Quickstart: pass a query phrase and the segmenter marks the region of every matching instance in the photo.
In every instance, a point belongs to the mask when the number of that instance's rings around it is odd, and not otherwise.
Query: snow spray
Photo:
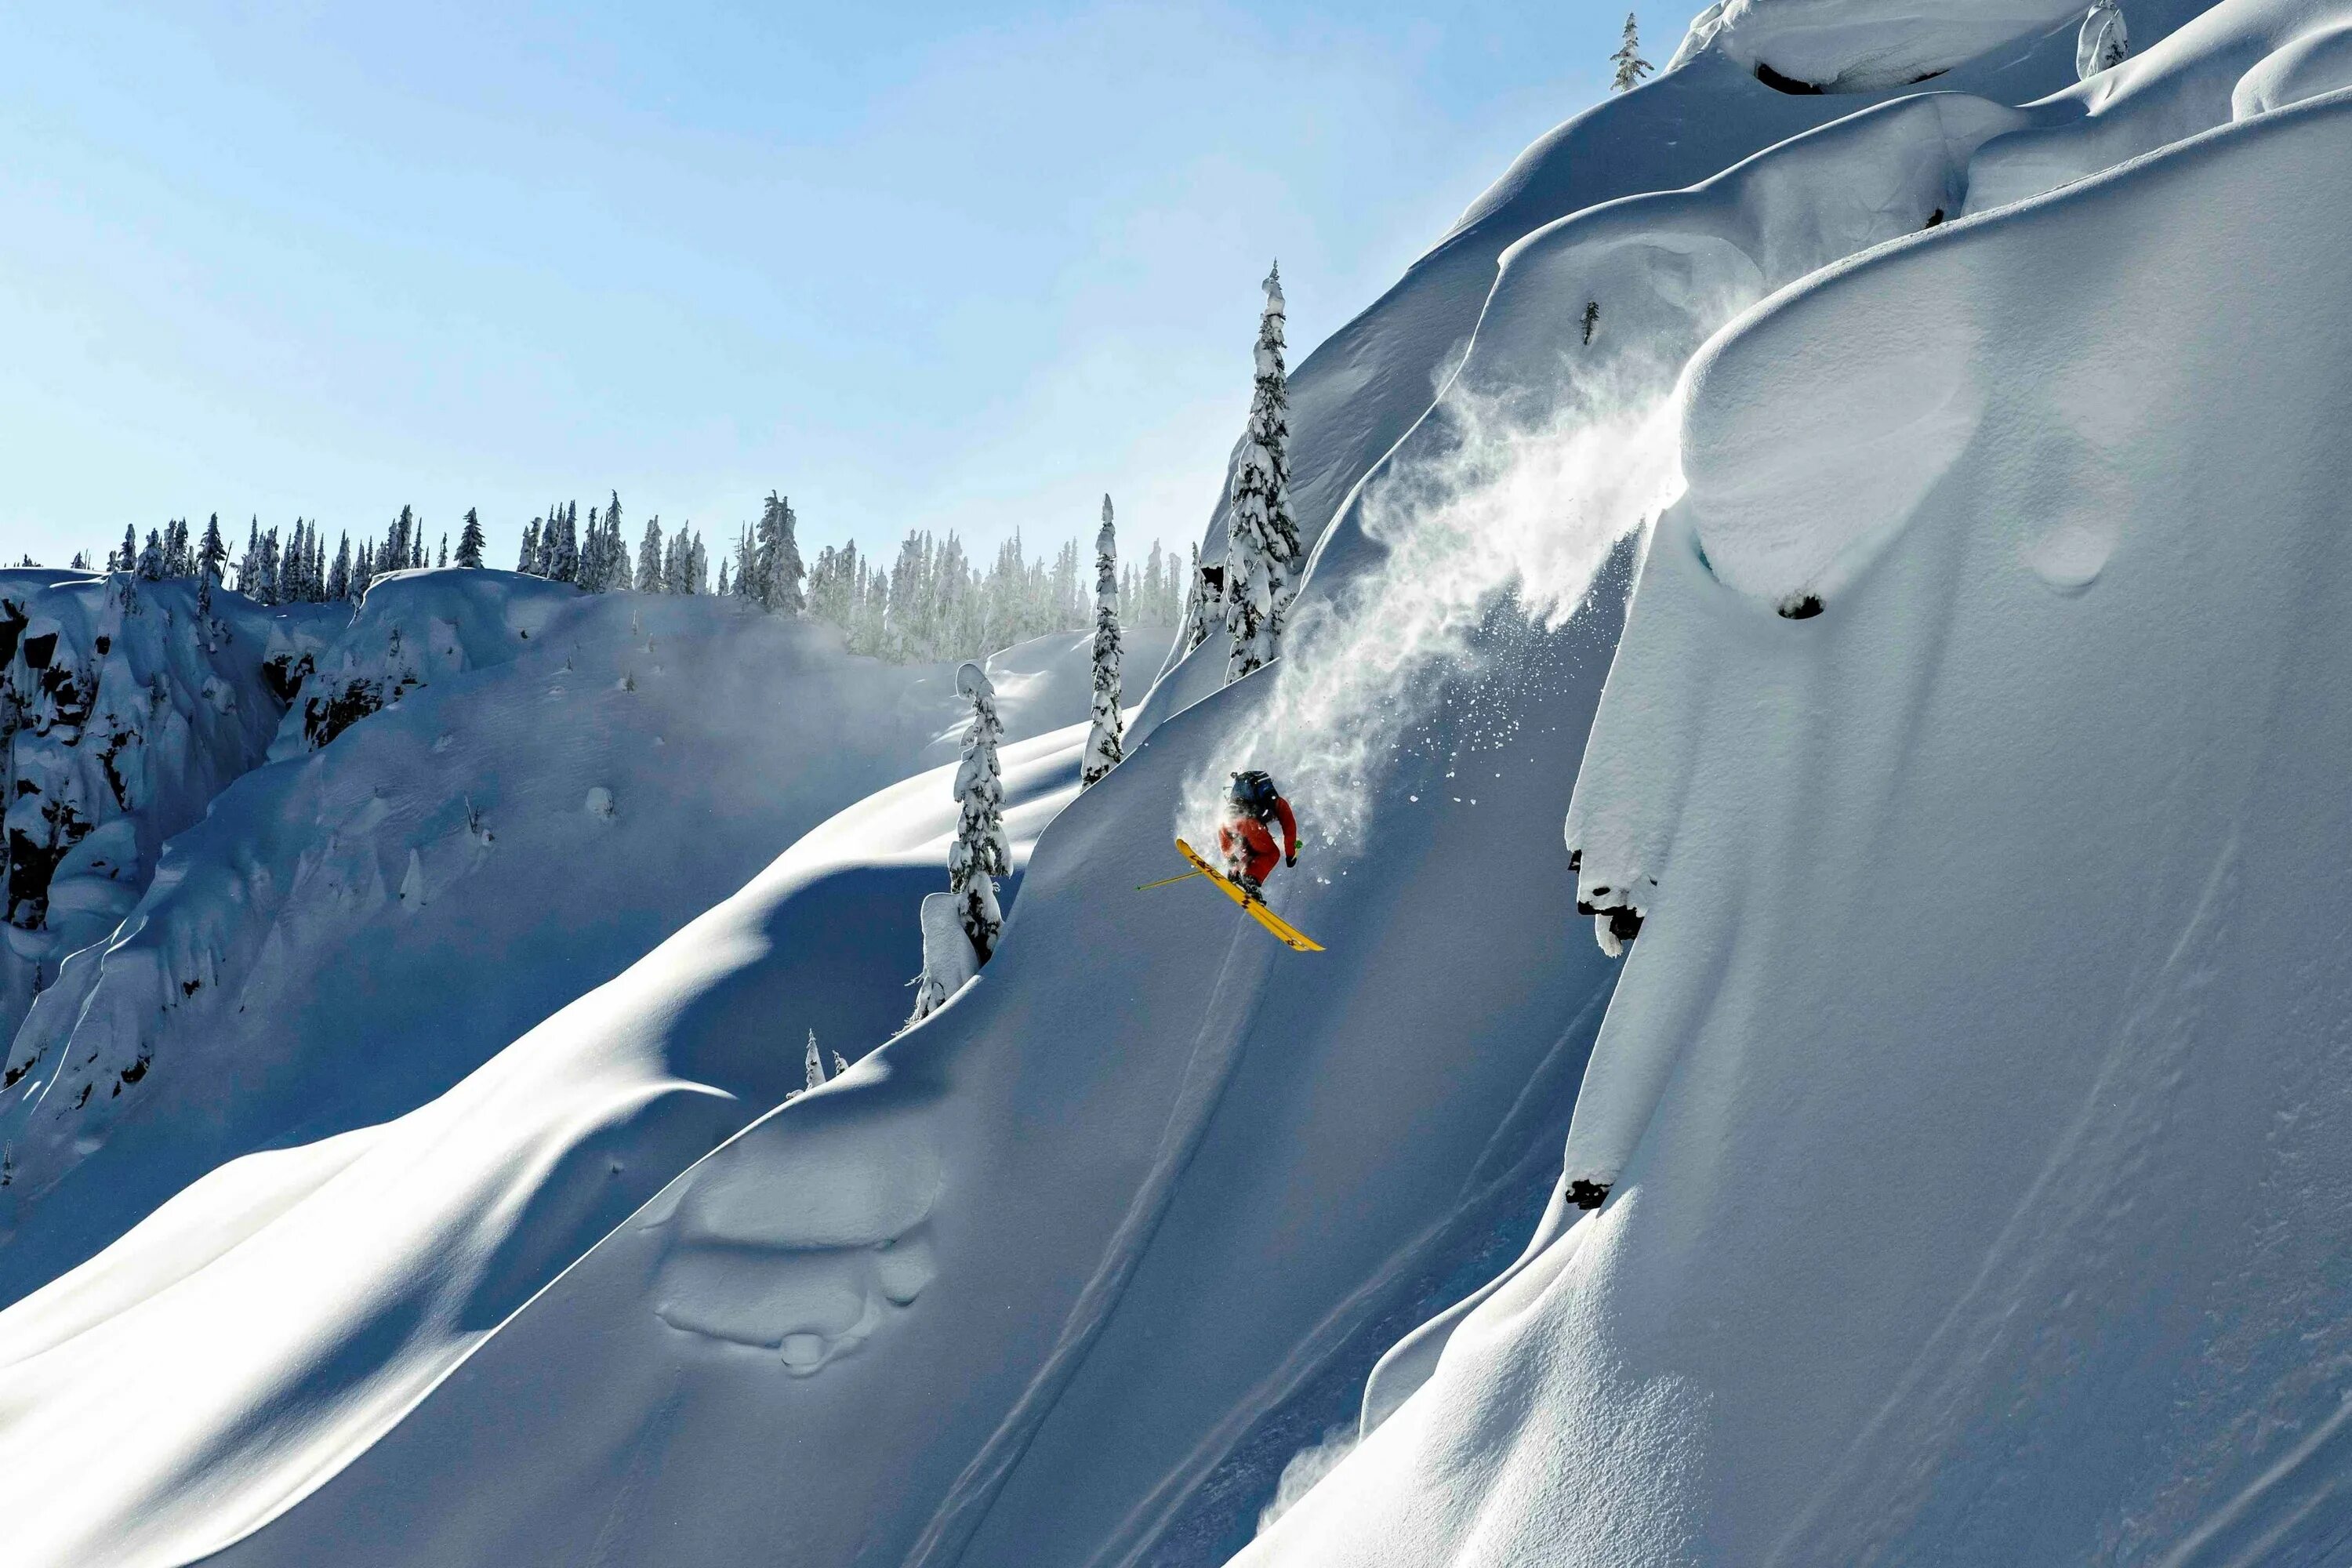
[[[1258,678],[1272,686],[1244,727],[1184,789],[1176,830],[1195,843],[1213,843],[1230,770],[1262,767],[1276,777],[1317,847],[1346,855],[1362,847],[1382,763],[1409,727],[1427,715],[1451,679],[1475,671],[1475,635],[1501,595],[1516,592],[1522,613],[1552,630],[1576,610],[1615,546],[1679,492],[1677,400],[1665,391],[1665,374],[1567,377],[1568,401],[1533,422],[1453,381],[1426,420],[1345,504],[1316,556],[1319,566],[1342,529],[1358,527],[1381,557],[1323,593],[1312,576],[1291,615],[1280,658]],[[1223,639],[1213,635],[1200,657],[1223,658]]]

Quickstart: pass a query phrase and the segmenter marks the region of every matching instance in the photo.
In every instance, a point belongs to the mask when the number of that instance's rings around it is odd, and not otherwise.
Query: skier
[[[1293,810],[1266,773],[1254,770],[1233,773],[1225,816],[1219,828],[1219,847],[1226,861],[1228,876],[1251,898],[1262,900],[1262,881],[1276,863],[1277,851],[1269,823],[1279,822],[1285,843],[1278,856],[1287,866],[1295,867],[1297,859],[1297,828]]]

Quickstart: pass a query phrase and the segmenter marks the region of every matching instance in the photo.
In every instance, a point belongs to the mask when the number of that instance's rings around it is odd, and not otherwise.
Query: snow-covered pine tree
[[[806,574],[796,542],[796,517],[787,501],[772,489],[765,501],[756,534],[756,588],[753,595],[767,609],[782,615],[799,616],[804,612],[806,604],[803,588]]]
[[[258,559],[256,587],[250,595],[263,605],[274,605],[281,602],[279,583],[280,552],[278,531],[274,528],[263,533]]]
[[[1639,84],[1643,79],[1653,72],[1655,68],[1641,56],[1636,16],[1629,12],[1624,24],[1620,49],[1610,58],[1614,68],[1612,91],[1624,91]]]
[[[1082,759],[1081,787],[1086,788],[1103,778],[1122,760],[1120,668],[1121,652],[1116,546],[1111,499],[1105,495],[1097,542],[1097,583],[1093,649],[1091,725]]]
[[[217,580],[226,566],[227,552],[218,523],[217,513],[213,513],[210,518],[196,553],[196,564],[199,576]]]
[[[145,545],[140,553],[137,564],[138,575],[147,581],[161,581],[164,575],[164,550],[160,531],[151,528]]]
[[[1208,637],[1212,616],[1212,597],[1211,587],[1201,561],[1199,544],[1191,546],[1191,567],[1184,620],[1183,647],[1187,651],[1199,647]]]
[[[732,591],[737,596],[753,597],[753,572],[754,555],[751,529],[746,526],[740,528],[734,553],[734,572]]]
[[[478,520],[477,509],[469,508],[465,515],[456,554],[456,563],[459,567],[478,569],[483,567],[484,533]]]
[[[649,518],[640,542],[635,574],[634,587],[637,592],[651,594],[664,592],[665,543],[657,515]]]
[[[730,563],[722,558],[717,589],[717,593],[723,597],[732,593],[732,585],[730,580]]]
[[[1255,347],[1254,396],[1244,446],[1232,484],[1232,522],[1223,590],[1232,640],[1227,679],[1231,682],[1262,667],[1277,656],[1298,564],[1299,541],[1287,498],[1286,377],[1284,361],[1285,304],[1276,267],[1265,280],[1265,304]]]
[[[447,534],[445,531],[440,539],[436,567],[446,568],[449,563],[449,546]]]
[[[554,523],[555,533],[552,546],[547,550],[549,561],[546,575],[554,581],[575,584],[579,580],[580,558],[575,500],[567,504],[560,520]]]
[[[2078,79],[2085,81],[2122,62],[2129,54],[2128,32],[2118,0],[2094,0],[2078,33],[2077,52]]]
[[[536,574],[538,570],[541,542],[541,519],[534,518],[524,525],[516,571],[523,574]]]
[[[347,531],[339,532],[339,548],[325,583],[325,597],[330,602],[352,597],[352,548]]]
[[[997,753],[1003,731],[995,708],[992,685],[979,664],[968,661],[958,668],[957,691],[972,703],[973,716],[966,731],[954,787],[960,807],[957,835],[949,854],[950,894],[957,900],[959,919],[980,961],[984,964],[992,955],[1003,923],[994,879],[1010,872],[1010,849],[1002,817],[1003,789]]]
[[[708,595],[710,589],[707,552],[701,534],[698,531],[691,535],[686,552],[686,568],[682,593],[693,595]]]
[[[350,596],[354,602],[363,598],[375,575],[374,543],[369,540],[362,540],[350,585]]]
[[[126,523],[124,535],[118,557],[110,559],[110,570],[130,573],[135,570],[138,552],[135,531],[132,525]]]
[[[804,1080],[803,1092],[820,1088],[828,1081],[832,1076],[813,1028],[808,1033],[804,1054]]]

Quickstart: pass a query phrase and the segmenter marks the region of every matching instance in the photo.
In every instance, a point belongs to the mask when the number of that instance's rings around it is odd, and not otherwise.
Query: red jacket
[[[1298,836],[1295,816],[1287,799],[1277,796],[1272,807],[1284,835],[1284,847],[1278,851],[1266,824],[1255,816],[1228,816],[1219,829],[1219,846],[1227,862],[1253,881],[1262,881],[1280,858],[1295,858]]]

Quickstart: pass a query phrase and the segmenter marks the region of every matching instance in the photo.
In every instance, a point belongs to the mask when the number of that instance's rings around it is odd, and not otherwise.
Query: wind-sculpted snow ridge
[[[844,655],[834,634],[707,596],[597,595],[501,571],[421,571],[378,582],[350,627],[323,647],[278,738],[287,760],[248,774],[219,796],[208,819],[172,843],[153,885],[112,936],[69,960],[16,1035],[0,1126],[11,1181],[0,1194],[0,1302],[12,1300],[84,1259],[205,1171],[250,1150],[328,1135],[401,1115],[441,1093],[534,1024],[635,961],[829,813],[929,761],[960,709],[944,667],[897,668]],[[1087,638],[1069,634],[999,656],[1015,735],[1086,713]],[[313,751],[307,719],[357,685],[389,704]]]
[[[2033,39],[2063,27],[2069,38],[2084,8],[2079,0],[1716,0],[1696,17],[1667,68],[1679,69],[1708,50],[1717,51],[1778,90],[1797,94],[1843,94],[1883,90],[1925,82],[2011,42]]]
[[[1881,100],[1914,91],[1908,75],[1856,95],[1791,94],[1766,85],[1727,48],[1692,48],[1671,71],[1570,119],[1535,142],[1394,286],[1296,365],[1288,377],[1292,505],[1302,539],[1312,551],[1365,475],[1421,420],[1463,356],[1506,249],[1549,223],[1633,195],[1680,189],[1707,179],[1760,151]],[[2074,20],[2080,9],[2039,0],[1891,6],[1844,0],[1850,21],[1900,39],[1948,12],[1970,17],[1949,31],[1936,58],[1952,68],[1934,79],[1936,88],[2018,105],[2074,83]],[[1222,626],[1210,633],[1210,657],[1188,660],[1147,701],[1139,723],[1147,729],[1222,683],[1226,650]],[[2207,0],[2134,0],[2131,27],[2144,47],[2205,7]],[[1230,502],[1221,491],[1202,543],[1204,562],[1223,562]],[[1307,597],[1330,591],[1340,574],[1327,573]],[[1236,336],[1236,374],[1245,364],[1246,337]],[[1977,47],[1955,60],[1948,51],[1972,39]],[[1780,8],[1759,0],[1759,13]]]
[[[1780,296],[1711,344],[1692,374],[1683,433],[1687,493],[1656,525],[1569,823],[1588,878],[1659,879],[1580,1095],[1564,1173],[1611,1191],[1596,1214],[1559,1205],[1523,1259],[1437,1336],[1359,1447],[1238,1561],[1245,1564],[2011,1563],[2271,1563],[2334,1561],[2347,1534],[2342,1369],[2352,1357],[2352,1110],[2343,865],[2352,854],[2352,672],[2340,515],[2352,458],[2337,434],[2352,325],[2352,92],[2252,117],[2048,197],[1869,255]],[[1775,613],[1798,591],[1822,598],[1804,619]]]
[[[197,820],[214,795],[260,760],[299,669],[342,616],[309,605],[268,611],[234,594],[215,594],[209,617],[200,622],[194,582],[136,582],[128,575],[13,568],[0,573],[0,748],[5,762],[5,946],[0,946],[0,1037],[12,1035],[39,990],[57,979],[62,960],[108,933],[147,886],[163,840]],[[28,1066],[9,1055],[0,1082],[15,1084]],[[83,1087],[112,1094],[117,1081]]]

